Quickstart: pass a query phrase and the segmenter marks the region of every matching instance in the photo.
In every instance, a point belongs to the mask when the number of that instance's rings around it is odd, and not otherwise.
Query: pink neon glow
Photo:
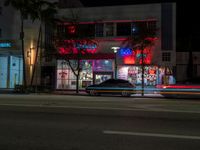
[[[58,49],[59,53],[63,55],[68,54],[78,54],[78,53],[80,50],[76,45],[78,44],[81,45],[85,45],[83,44],[88,45],[94,44],[98,45],[97,44],[95,41],[83,40],[64,40],[64,44],[63,42],[60,47]],[[81,51],[82,54],[90,53],[94,54],[92,53],[95,53],[97,48],[92,48],[93,47],[89,48],[82,48],[85,50],[81,50]]]
[[[141,53],[142,55],[142,50],[138,49],[136,50],[135,50],[133,54],[126,56],[123,57],[123,60],[124,64],[136,64],[138,62],[140,64],[142,64],[142,60]],[[148,48],[146,48],[143,50],[144,58],[144,64],[151,64],[152,58],[152,52],[150,50],[152,49]]]

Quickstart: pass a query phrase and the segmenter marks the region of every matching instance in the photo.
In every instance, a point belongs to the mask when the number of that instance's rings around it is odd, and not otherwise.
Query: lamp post
[[[115,54],[115,79],[117,79],[117,51],[121,48],[119,47],[111,47],[111,48]]]

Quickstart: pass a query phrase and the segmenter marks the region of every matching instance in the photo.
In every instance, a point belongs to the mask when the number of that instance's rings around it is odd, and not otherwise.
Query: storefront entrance
[[[19,56],[5,56],[1,55],[0,58],[0,88],[13,88],[18,84],[22,84],[23,70],[22,71],[23,67],[22,58]]]

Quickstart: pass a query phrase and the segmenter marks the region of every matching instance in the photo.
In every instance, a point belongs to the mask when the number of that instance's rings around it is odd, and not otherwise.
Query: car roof
[[[110,81],[110,82],[114,81],[126,83],[129,82],[129,81],[121,79],[109,79],[103,82],[106,82]]]

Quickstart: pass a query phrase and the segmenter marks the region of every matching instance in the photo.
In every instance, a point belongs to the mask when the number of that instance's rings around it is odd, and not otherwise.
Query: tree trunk
[[[37,41],[37,45],[35,57],[34,63],[33,70],[31,78],[31,85],[30,83],[31,87],[33,85],[33,81],[34,79],[37,66],[38,57],[40,45],[41,43],[41,36],[42,28],[42,24],[40,24],[39,32]]]
[[[24,20],[22,12],[21,13],[21,30],[20,34],[21,44],[22,52],[23,66],[23,84],[25,91],[27,86],[26,77],[26,63],[25,59],[24,44]]]
[[[144,95],[144,48],[142,46],[141,56],[142,54],[142,93],[141,93],[143,97]]]
[[[77,76],[76,81],[77,79],[76,84],[76,93],[79,93],[79,83],[80,69],[80,52],[79,51],[78,56],[77,60],[78,58],[77,62],[78,60],[77,69],[78,73],[77,71],[77,75],[76,78]]]
[[[79,72],[78,75],[76,77],[76,93],[79,93]]]

